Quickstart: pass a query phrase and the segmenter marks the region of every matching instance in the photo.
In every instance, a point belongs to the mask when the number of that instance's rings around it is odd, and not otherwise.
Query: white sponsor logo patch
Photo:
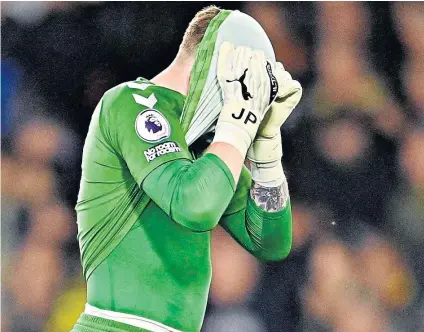
[[[166,143],[159,144],[143,152],[148,162],[152,161],[158,157],[169,153],[180,152],[181,152],[181,150],[177,143],[173,142],[164,142]]]
[[[165,117],[158,111],[153,109],[149,109],[141,112],[137,117],[135,123],[135,128],[138,136],[145,141],[150,143],[154,143],[162,140],[169,137],[171,132],[169,123]]]

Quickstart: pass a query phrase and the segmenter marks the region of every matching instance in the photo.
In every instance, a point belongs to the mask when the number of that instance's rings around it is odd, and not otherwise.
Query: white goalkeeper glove
[[[238,149],[243,157],[245,156],[256,135],[259,126],[276,94],[278,87],[275,78],[272,74],[270,66],[266,61],[262,51],[255,51],[247,47],[243,46],[236,47],[228,42],[224,42],[220,49],[218,60],[218,66],[217,75],[223,94],[224,104],[217,123],[213,142],[224,142],[233,146]]]
[[[286,181],[281,162],[282,154],[283,156],[280,128],[287,119],[299,102],[302,95],[302,88],[299,82],[292,79],[291,75],[286,71],[281,63],[277,63],[275,73],[278,83],[278,92],[276,100],[273,102],[270,109],[266,114],[259,128],[256,138],[248,151],[247,156],[251,163],[252,178],[255,182],[268,187],[275,187],[279,186]]]

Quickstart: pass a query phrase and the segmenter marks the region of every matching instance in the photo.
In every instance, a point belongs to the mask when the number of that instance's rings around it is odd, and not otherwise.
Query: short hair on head
[[[182,42],[180,46],[180,52],[183,57],[188,57],[194,55],[197,49],[197,48],[205,34],[207,28],[212,19],[220,13],[221,9],[214,5],[210,5],[197,12],[195,16],[189,24],[185,32]]]

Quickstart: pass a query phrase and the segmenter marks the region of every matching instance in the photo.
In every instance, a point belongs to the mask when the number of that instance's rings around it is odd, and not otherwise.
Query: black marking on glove
[[[257,118],[255,114],[250,111],[249,111],[246,116],[244,120],[244,124],[246,124],[249,122],[253,123],[254,125],[257,121]],[[237,120],[242,119],[245,113],[245,109],[243,108],[242,108],[240,113],[237,115],[233,113],[232,112],[232,117]]]
[[[278,93],[278,84],[277,80],[272,72],[272,68],[270,63],[267,60],[266,68],[270,81],[270,88],[271,86],[270,92],[270,96],[269,105],[274,101]]]
[[[246,73],[248,70],[248,68],[247,67],[244,71],[243,75],[238,79],[230,80],[226,80],[228,83],[237,81],[238,82],[241,84],[242,92],[243,99],[247,101],[248,100],[253,98],[252,96],[248,91],[247,87],[244,82],[245,76],[246,78]]]

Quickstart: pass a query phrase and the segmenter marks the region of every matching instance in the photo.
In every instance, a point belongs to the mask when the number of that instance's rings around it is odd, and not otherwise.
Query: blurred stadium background
[[[372,3],[294,2],[288,3],[228,2],[216,4],[229,9],[241,9],[256,18],[263,26],[273,43],[278,58],[304,87],[304,98],[283,128],[285,169],[289,180],[294,213],[294,240],[292,253],[284,262],[260,264],[240,248],[221,230],[214,231],[213,242],[214,277],[203,332],[346,332],[424,332],[424,3]],[[82,146],[94,107],[105,91],[117,84],[141,76],[150,78],[164,68],[174,57],[186,26],[197,10],[209,3],[194,2],[1,2],[1,150],[2,189],[1,193],[2,253],[2,332],[68,332],[85,304],[85,294],[77,248],[74,206],[79,183]]]

